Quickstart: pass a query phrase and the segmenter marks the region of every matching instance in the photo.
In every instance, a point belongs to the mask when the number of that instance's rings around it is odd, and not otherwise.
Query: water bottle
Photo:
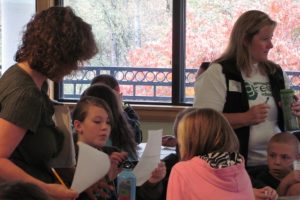
[[[281,91],[280,89],[280,94],[281,98],[282,106],[284,121],[284,127],[285,131],[290,131],[297,130],[299,129],[298,120],[296,116],[294,115],[293,114],[291,110],[291,104],[293,103],[294,99],[294,91],[291,89],[282,89]]]
[[[117,184],[118,200],[135,200],[136,194],[136,178],[132,171],[132,167],[133,167],[130,161],[125,161],[122,165],[123,170],[122,171],[122,172],[118,174],[117,180]]]

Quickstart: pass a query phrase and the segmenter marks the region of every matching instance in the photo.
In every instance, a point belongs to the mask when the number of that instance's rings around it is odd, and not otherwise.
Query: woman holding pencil
[[[63,142],[63,134],[55,127],[52,117],[54,110],[53,106],[47,94],[47,79],[54,81],[60,81],[66,75],[77,69],[81,63],[93,57],[98,51],[92,31],[91,26],[75,15],[70,7],[52,7],[35,15],[27,25],[22,38],[22,42],[15,56],[16,63],[5,72],[0,80],[0,181],[22,181],[32,183],[38,186],[46,192],[54,199],[65,200],[74,199],[79,195],[75,192],[58,183],[58,182],[48,165],[49,160],[55,157],[61,149]]]
[[[242,14],[235,23],[232,30],[227,48],[219,58],[215,60],[203,74],[195,86],[195,96],[194,107],[205,108],[212,108],[224,114],[237,135],[240,143],[240,153],[244,156],[248,170],[254,173],[261,168],[266,167],[267,161],[267,144],[270,138],[275,134],[283,131],[283,119],[282,110],[280,104],[280,89],[289,88],[289,81],[287,76],[281,67],[268,59],[268,54],[273,47],[272,39],[276,24],[266,13],[256,10],[251,10]],[[300,116],[300,102],[296,100],[292,106],[295,115]]]

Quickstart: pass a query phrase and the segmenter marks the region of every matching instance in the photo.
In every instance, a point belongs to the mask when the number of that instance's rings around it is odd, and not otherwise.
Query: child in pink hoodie
[[[245,169],[243,157],[239,153],[239,143],[237,138],[227,121],[220,113],[211,109],[195,109],[196,110],[187,113],[179,122],[177,131],[180,156],[181,162],[177,163],[173,168],[170,175],[167,192],[167,200],[201,200],[218,199],[227,200],[255,199],[250,179]]]

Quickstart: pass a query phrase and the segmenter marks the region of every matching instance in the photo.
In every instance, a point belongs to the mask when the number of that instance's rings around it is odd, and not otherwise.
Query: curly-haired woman
[[[58,81],[62,80],[64,76],[77,69],[81,63],[93,57],[98,51],[91,26],[75,15],[71,8],[67,7],[52,7],[35,15],[27,25],[22,39],[22,43],[16,53],[15,59],[17,63],[9,68],[3,75],[0,80],[0,180],[9,181],[23,181],[35,184],[44,190],[55,199],[75,199],[78,194],[71,190],[67,189],[63,186],[55,183],[56,182],[48,166],[49,160],[56,156],[61,148],[63,140],[63,134],[56,129],[52,119],[54,111],[53,106],[47,94],[47,79]]]

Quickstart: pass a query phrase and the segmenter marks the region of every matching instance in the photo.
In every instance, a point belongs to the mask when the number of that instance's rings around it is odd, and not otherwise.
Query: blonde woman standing
[[[232,30],[227,48],[223,54],[210,65],[195,85],[195,96],[194,107],[205,108],[212,108],[223,113],[233,128],[240,142],[240,152],[245,158],[247,167],[250,171],[254,171],[266,166],[267,154],[267,143],[274,134],[283,131],[283,119],[282,110],[280,104],[280,89],[289,88],[289,81],[286,75],[283,71],[280,66],[268,60],[268,53],[273,48],[272,39],[276,24],[266,13],[256,10],[251,10],[242,14],[235,23]],[[300,115],[300,103],[297,99],[292,106],[293,113],[299,117]]]

